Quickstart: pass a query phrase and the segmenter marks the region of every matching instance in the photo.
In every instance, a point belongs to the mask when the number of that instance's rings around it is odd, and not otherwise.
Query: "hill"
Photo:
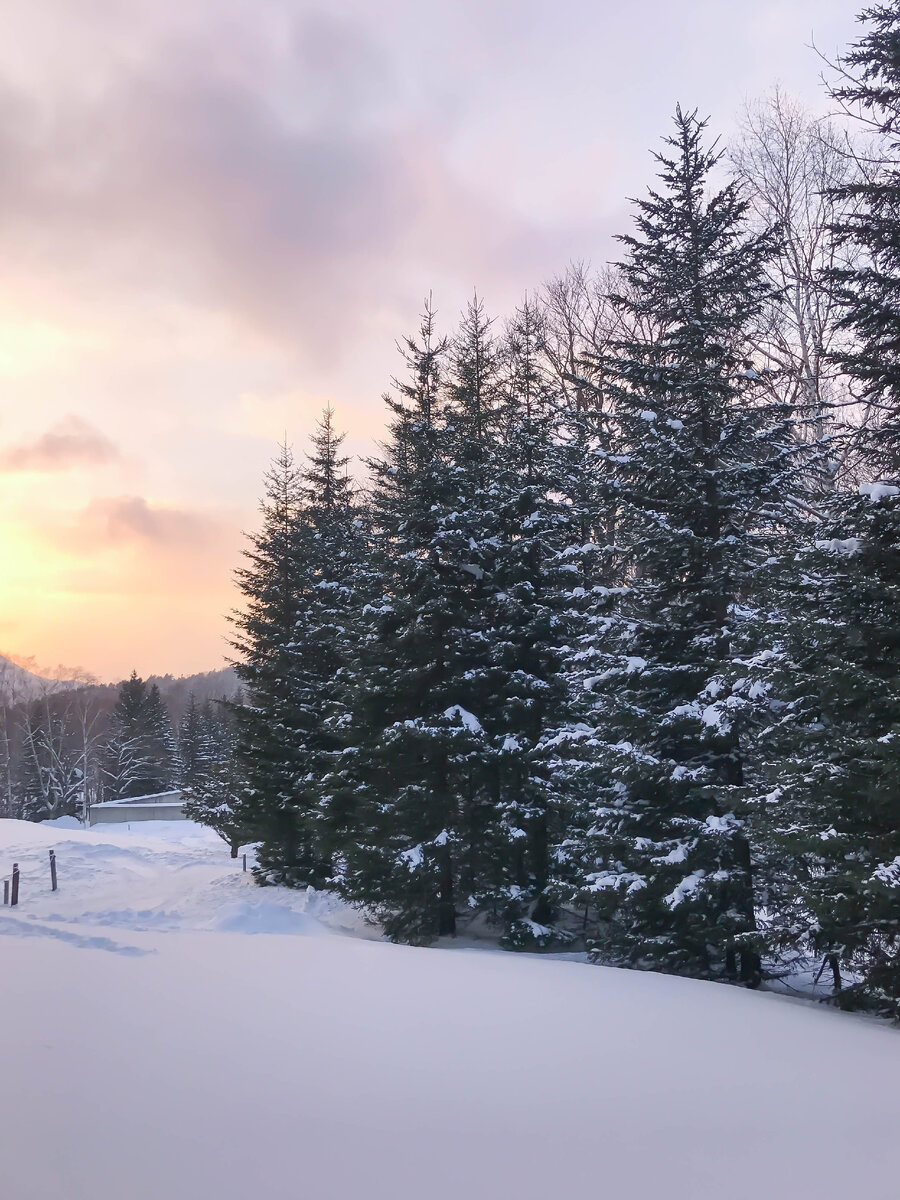
[[[27,666],[0,655],[0,706],[9,706],[27,702],[49,693],[53,694],[78,687],[107,700],[109,708],[114,702],[119,683],[100,684],[94,681],[89,675],[73,673],[61,678],[53,678],[39,673],[30,659]],[[208,700],[234,697],[241,688],[233,667],[226,668],[184,676],[156,675],[148,677],[148,682],[158,686],[173,719],[177,723],[192,693],[199,705]]]
[[[53,692],[73,686],[72,680],[59,680],[46,677],[28,668],[34,665],[31,661],[27,667],[0,654],[0,705],[7,705],[32,700],[50,691]]]
[[[894,1099],[900,1040],[893,1028],[776,996],[690,980],[468,948],[420,949],[390,945],[326,895],[254,886],[215,836],[189,823],[79,830],[0,820],[0,862],[22,864],[21,907],[0,909],[4,970],[0,1071],[0,1158],[5,1194],[25,1199],[160,1200],[181,1197],[237,1200],[251,1194],[370,1200],[627,1197],[631,1200],[756,1200],[757,1196],[895,1200],[900,1162]],[[60,891],[48,891],[47,850],[58,853]]]

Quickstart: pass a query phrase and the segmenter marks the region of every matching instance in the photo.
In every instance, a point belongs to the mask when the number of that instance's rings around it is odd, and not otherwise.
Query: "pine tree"
[[[835,198],[843,207],[836,233],[852,264],[832,271],[830,283],[843,306],[842,324],[851,341],[839,360],[869,412],[859,429],[850,432],[866,481],[853,492],[836,492],[822,500],[781,580],[783,603],[776,652],[760,671],[772,699],[772,719],[762,738],[769,758],[769,791],[761,823],[778,893],[772,911],[773,939],[783,952],[822,956],[841,1004],[870,1006],[896,1014],[900,1009],[900,956],[895,938],[900,916],[900,826],[897,800],[900,765],[900,373],[896,351],[900,312],[900,180],[897,127],[900,116],[900,5],[869,8],[861,15],[869,29],[841,62],[842,79],[833,96],[879,131],[867,157],[865,178],[838,190]]]
[[[236,670],[248,689],[248,701],[235,709],[241,733],[239,756],[247,782],[246,818],[260,843],[257,856],[261,874],[291,884],[323,884],[330,875],[337,814],[326,779],[340,743],[336,730],[340,710],[337,681],[349,636],[347,621],[361,540],[345,458],[339,455],[343,437],[334,431],[329,409],[312,439],[313,453],[306,468],[299,467],[285,445],[267,477],[262,529],[247,552],[250,565],[239,573],[239,582],[248,605],[237,621],[239,633],[234,645],[242,657]]]
[[[465,849],[477,841],[476,802],[463,804],[468,769],[483,745],[483,730],[475,715],[458,701],[458,606],[465,601],[464,590],[476,581],[478,563],[466,563],[467,571],[448,559],[444,533],[454,520],[443,375],[448,346],[436,336],[430,302],[423,316],[419,339],[407,338],[400,347],[409,373],[385,399],[390,413],[389,435],[381,458],[370,463],[373,481],[370,503],[373,552],[360,624],[358,669],[348,694],[350,716],[345,731],[346,744],[337,776],[352,805],[353,824],[337,880],[343,894],[378,915],[390,937],[422,942],[456,930],[458,904],[466,902]]]
[[[304,731],[304,771],[299,786],[304,790],[304,805],[314,820],[314,832],[324,870],[330,875],[347,825],[346,797],[333,785],[333,769],[343,747],[341,731],[346,721],[345,686],[356,655],[356,615],[367,548],[365,527],[358,508],[349,469],[349,458],[341,453],[345,435],[334,430],[332,409],[326,409],[311,440],[312,447],[302,478],[304,517],[308,530],[305,570],[308,582],[302,626],[298,626],[297,641],[303,673],[294,681],[295,695],[304,697],[306,720]]]
[[[178,756],[170,720],[157,685],[148,686],[134,671],[130,678],[120,685],[118,698],[110,717],[110,727],[104,758],[104,774],[106,791],[114,798],[154,794],[172,789],[179,776]]]
[[[183,785],[190,786],[202,775],[207,764],[209,751],[204,712],[197,703],[193,692],[191,692],[179,727],[178,746],[179,759],[181,767],[181,781]]]
[[[605,960],[711,977],[736,976],[756,984],[760,970],[749,843],[738,805],[743,790],[746,747],[740,738],[747,686],[733,671],[735,624],[757,568],[771,553],[796,450],[787,411],[749,361],[748,330],[771,293],[761,268],[775,247],[771,236],[746,232],[747,203],[734,183],[709,196],[706,190],[718,155],[703,146],[705,122],[678,109],[667,153],[657,155],[663,187],[637,204],[636,234],[622,239],[629,253],[621,269],[629,290],[613,298],[637,332],[596,363],[602,390],[613,403],[602,485],[615,512],[615,549],[621,589],[589,684],[595,699],[594,731],[585,739],[595,748],[604,785],[574,824],[584,831],[582,844],[567,851],[582,863],[578,898],[608,922],[594,949]]]
[[[286,881],[304,883],[320,878],[321,868],[311,830],[310,814],[296,803],[295,788],[303,768],[301,734],[305,718],[302,702],[295,697],[294,684],[302,669],[295,642],[298,622],[303,620],[305,567],[300,545],[309,545],[310,535],[302,520],[302,473],[289,446],[282,445],[265,478],[265,495],[261,504],[262,526],[244,553],[248,564],[236,573],[245,606],[235,618],[236,632],[233,645],[238,656],[235,669],[246,690],[245,702],[234,709],[239,731],[238,758],[246,779],[246,813],[254,834],[269,850],[261,855],[260,863]]]
[[[571,530],[568,509],[563,500],[562,459],[556,437],[560,399],[542,365],[543,324],[536,306],[527,299],[510,323],[502,344],[502,386],[487,491],[492,511],[492,559],[486,581],[484,625],[488,648],[484,718],[493,740],[492,806],[490,900],[504,924],[504,943],[512,947],[547,944],[557,935],[551,927],[556,911],[548,893],[551,853],[564,819],[557,755],[547,755],[544,742],[564,721],[568,710],[563,651],[571,626],[569,610],[572,566],[566,554]]]
[[[247,821],[247,783],[238,749],[238,732],[233,710],[225,703],[214,705],[208,702],[196,721],[198,749],[192,776],[182,789],[184,815],[215,830],[229,845],[232,859],[237,857],[240,846],[252,840],[252,830]]]

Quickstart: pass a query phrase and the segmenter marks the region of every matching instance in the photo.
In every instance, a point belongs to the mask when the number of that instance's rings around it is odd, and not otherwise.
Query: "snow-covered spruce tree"
[[[610,441],[601,482],[616,510],[615,547],[624,593],[618,598],[590,684],[595,706],[593,742],[606,783],[574,826],[586,831],[581,845],[568,850],[583,865],[576,898],[607,921],[593,948],[597,959],[755,984],[760,977],[750,846],[737,804],[743,788],[745,747],[740,737],[744,682],[731,686],[735,605],[751,587],[753,572],[770,554],[796,449],[787,412],[748,360],[748,331],[771,291],[762,267],[774,248],[773,237],[747,232],[747,203],[734,183],[709,195],[709,177],[718,156],[703,145],[705,122],[678,109],[666,152],[658,156],[662,188],[637,203],[636,234],[622,239],[629,253],[621,268],[629,290],[614,300],[651,336],[625,338],[597,363],[599,386],[612,401]]]
[[[762,787],[757,786],[756,853],[761,865],[766,942],[790,964],[799,956],[820,956],[836,999],[846,1007],[870,1004],[895,1012],[900,1000],[900,975],[894,943],[900,910],[897,871],[900,848],[896,800],[900,766],[897,739],[900,732],[900,533],[899,488],[864,484],[862,494],[835,493],[793,557],[776,565],[780,577],[758,643],[768,647],[746,659],[747,675],[766,698],[769,718],[756,735]]]
[[[247,783],[238,749],[238,732],[233,710],[227,705],[207,702],[197,720],[199,749],[191,777],[182,790],[185,816],[215,830],[229,845],[232,859],[237,857],[240,845],[252,840],[252,832],[247,823]]]
[[[507,904],[505,867],[497,838],[507,840],[499,825],[501,756],[505,737],[498,724],[498,709],[505,682],[495,660],[490,608],[499,546],[499,494],[497,451],[502,396],[500,354],[491,319],[486,316],[483,304],[476,295],[466,308],[448,350],[443,411],[442,448],[446,482],[446,504],[437,514],[435,549],[448,604],[443,626],[444,672],[436,714],[453,714],[448,779],[455,796],[454,888],[460,905],[471,913],[487,908],[490,915],[503,921]],[[500,912],[495,908],[498,885],[503,893]]]
[[[236,670],[247,688],[246,702],[233,707],[240,731],[238,762],[247,782],[245,818],[259,841],[259,876],[293,884],[321,884],[329,877],[331,851],[323,817],[323,781],[337,743],[334,733],[335,682],[345,641],[342,614],[355,537],[350,487],[340,449],[342,437],[335,434],[328,411],[313,439],[313,453],[306,468],[299,468],[285,445],[267,477],[262,528],[247,554],[250,564],[239,573],[239,584],[248,604],[236,621],[239,632],[234,644],[241,657]]]
[[[311,532],[302,517],[302,473],[286,443],[266,473],[264,498],[261,503],[262,524],[245,553],[247,564],[236,573],[244,607],[234,618],[237,632],[232,644],[238,656],[235,669],[245,688],[245,698],[234,710],[238,728],[238,761],[246,782],[246,819],[255,839],[262,843],[259,860],[262,870],[285,882],[303,884],[320,881],[325,869],[314,837],[315,813],[297,800],[297,783],[304,773],[302,732],[306,723],[305,695],[297,693],[296,681],[302,677],[303,665],[297,644],[298,624],[304,620],[310,585],[307,568],[310,555]]]
[[[346,435],[335,430],[332,410],[327,407],[314,433],[302,480],[304,522],[308,527],[309,556],[306,566],[310,584],[296,638],[302,661],[302,674],[295,682],[296,693],[304,696],[306,723],[304,733],[304,772],[298,781],[315,824],[314,835],[329,873],[347,830],[348,798],[333,770],[343,746],[343,729],[347,722],[346,689],[355,669],[358,607],[366,569],[368,550],[365,519],[357,503],[349,468],[349,458],[341,452]]]
[[[580,582],[582,575],[566,553],[572,540],[572,510],[565,501],[564,456],[557,436],[560,396],[543,361],[544,324],[537,306],[527,299],[509,323],[500,347],[502,367],[498,419],[485,495],[490,500],[490,555],[486,557],[484,629],[488,651],[484,676],[483,723],[492,740],[494,760],[488,785],[492,794],[491,844],[496,857],[489,881],[489,903],[504,925],[504,944],[513,947],[548,944],[560,934],[552,928],[556,911],[548,892],[551,856],[565,818],[558,752],[548,753],[545,742],[567,719],[568,707],[563,654],[572,625],[570,608],[574,574]]]
[[[198,704],[192,691],[188,699],[188,703],[179,726],[178,737],[178,751],[181,770],[180,778],[182,785],[189,786],[202,775],[209,760],[209,748],[203,708]]]
[[[779,703],[765,740],[770,762],[771,789],[765,824],[772,861],[790,866],[782,879],[773,932],[784,949],[821,955],[841,1004],[869,1006],[896,1014],[900,1009],[900,806],[900,360],[897,355],[900,303],[900,5],[890,3],[864,12],[868,30],[841,62],[843,76],[833,95],[877,131],[864,164],[866,178],[840,189],[835,198],[845,207],[836,229],[853,265],[832,271],[831,284],[843,307],[843,325],[852,342],[839,360],[868,413],[852,436],[865,481],[856,489],[823,498],[783,586],[786,596],[780,654],[768,668],[772,697]]]
[[[460,664],[459,626],[482,566],[468,561],[461,565],[447,559],[447,529],[452,529],[454,484],[448,459],[444,373],[448,344],[435,334],[433,309],[427,305],[418,339],[406,338],[401,347],[409,374],[386,399],[391,419],[382,457],[370,463],[373,481],[369,502],[374,552],[359,632],[359,662],[349,691],[350,719],[345,729],[346,746],[337,773],[354,815],[337,881],[343,894],[376,914],[394,939],[419,943],[456,930],[457,906],[466,904],[472,868],[470,847],[488,856],[479,838],[488,818],[481,787],[468,777],[484,746],[484,731],[478,719],[460,700],[467,693]]]
[[[174,787],[179,776],[178,756],[170,719],[156,683],[149,687],[134,671],[131,677],[120,685],[118,699],[112,711],[103,764],[105,794],[111,798],[130,797],[163,792]]]

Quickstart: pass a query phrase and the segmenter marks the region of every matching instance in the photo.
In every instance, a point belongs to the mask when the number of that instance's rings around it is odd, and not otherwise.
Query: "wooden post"
[[[51,891],[55,892],[57,889],[57,872],[55,851],[52,848],[49,852],[51,880]]]
[[[9,905],[9,879],[4,879],[3,884],[3,905]]]
[[[19,868],[17,863],[13,863],[10,906],[17,906],[18,902],[19,882]]]
[[[245,852],[243,855],[243,872],[247,872],[247,856]]]

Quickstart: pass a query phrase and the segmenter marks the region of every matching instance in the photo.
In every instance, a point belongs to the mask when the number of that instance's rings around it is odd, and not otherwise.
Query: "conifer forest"
[[[815,122],[780,92],[749,108],[739,143],[720,147],[704,114],[678,107],[651,165],[655,176],[620,240],[620,261],[597,272],[575,265],[500,318],[475,295],[454,326],[428,297],[418,328],[399,339],[397,373],[384,397],[386,431],[378,452],[360,468],[349,462],[331,410],[301,453],[284,444],[266,479],[261,522],[237,577],[242,598],[233,645],[246,700],[234,706],[234,757],[209,804],[260,843],[258,880],[333,889],[380,921],[392,940],[415,943],[478,930],[517,950],[586,946],[593,961],[747,984],[815,962],[841,1005],[895,1013],[900,1003],[900,375],[896,333],[900,319],[900,9],[893,3],[864,13],[861,39],[842,57],[831,94],[839,115]]]

